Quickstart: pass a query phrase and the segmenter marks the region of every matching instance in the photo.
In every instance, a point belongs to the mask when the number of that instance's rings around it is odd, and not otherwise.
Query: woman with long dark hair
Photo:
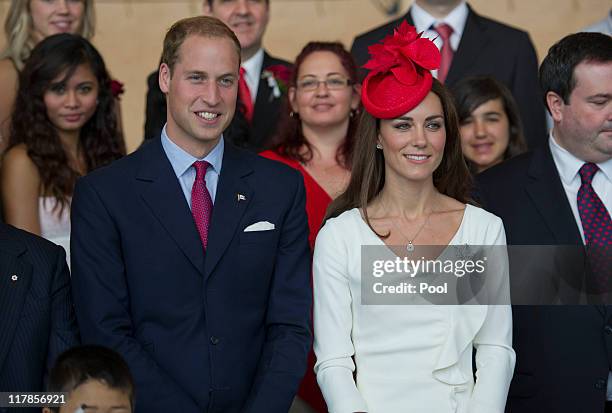
[[[260,154],[265,157],[282,162],[297,170],[303,175],[306,192],[306,207],[309,224],[309,242],[312,249],[327,208],[334,198],[344,191],[350,177],[351,160],[358,117],[360,86],[358,82],[356,66],[349,52],[339,42],[309,42],[295,59],[294,69],[289,83],[288,98],[282,111],[277,134],[273,139],[273,148]],[[320,413],[327,410],[313,374],[314,356],[311,351],[309,358],[309,368],[297,394],[311,407]]]
[[[485,261],[486,274],[496,275],[478,290],[458,302],[508,304],[507,285],[508,268],[503,225],[499,218],[470,204],[470,174],[461,153],[457,117],[449,92],[429,72],[439,66],[440,53],[431,40],[420,38],[413,26],[403,23],[394,34],[370,49],[372,57],[366,66],[370,71],[362,86],[362,102],[365,108],[356,136],[351,179],[346,191],[330,205],[327,221],[317,236],[314,257],[314,311],[316,370],[317,379],[331,412],[428,412],[432,413],[479,412],[503,412],[515,360],[511,344],[511,314],[509,305],[456,305],[452,290],[423,293],[421,282],[426,284],[460,278],[464,273],[452,274],[452,267],[460,268],[463,255],[489,252],[479,246],[498,246]],[[444,263],[442,278],[414,265],[425,260]],[[476,351],[476,381],[472,371],[472,353]],[[396,279],[393,271],[407,276]],[[404,263],[395,271],[397,261]]]
[[[114,100],[110,86],[111,81],[102,57],[88,41],[77,35],[59,34],[48,37],[36,46],[20,74],[19,87],[12,117],[9,146],[2,165],[2,196],[5,222],[49,239],[63,246],[68,252],[70,228],[69,213],[71,197],[77,178],[120,157],[125,154],[125,145],[118,127]]]
[[[478,173],[503,161],[526,151],[527,146],[523,133],[522,123],[517,105],[510,91],[493,77],[467,77],[456,84],[450,89],[454,96],[459,118],[462,150],[472,173]]]
[[[4,49],[0,51],[0,106],[0,154],[2,154],[8,143],[8,137],[10,129],[10,120],[18,87],[19,73],[23,68],[34,46],[47,37],[55,34],[64,33],[77,34],[89,40],[95,35],[95,12],[93,0],[11,0],[4,25],[5,30],[6,42]],[[123,93],[123,85],[115,80],[110,85],[116,98]],[[117,116],[120,116],[120,107],[116,104]]]

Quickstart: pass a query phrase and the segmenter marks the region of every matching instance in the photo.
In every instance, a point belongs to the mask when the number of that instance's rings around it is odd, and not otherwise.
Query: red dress
[[[327,193],[302,166],[298,161],[284,157],[273,151],[268,150],[259,154],[266,158],[281,162],[299,171],[303,175],[306,194],[306,209],[309,227],[309,244],[311,248],[311,254],[314,249],[315,240],[324,218],[327,208],[333,199]],[[312,349],[309,353],[307,370],[303,380],[298,390],[298,396],[317,411],[323,413],[328,411],[322,395],[317,383],[314,368],[315,358]]]

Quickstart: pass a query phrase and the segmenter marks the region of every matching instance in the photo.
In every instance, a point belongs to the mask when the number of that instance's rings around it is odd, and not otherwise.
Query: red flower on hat
[[[369,47],[371,58],[363,67],[370,70],[362,85],[362,101],[366,110],[374,116],[383,119],[391,119],[406,113],[418,105],[430,91],[432,86],[432,76],[430,71],[438,68],[440,64],[440,52],[433,42],[429,39],[421,37],[423,33],[417,33],[415,28],[405,21],[395,30],[393,34],[384,38],[380,43]]]
[[[373,76],[379,73],[390,71],[399,82],[406,85],[413,85],[417,80],[417,74],[418,67],[427,70],[433,70],[438,68],[440,64],[440,52],[431,40],[421,37],[422,33],[417,33],[416,28],[405,21],[399,27],[394,30],[394,34],[386,37],[380,44],[373,45],[368,48],[371,58],[363,67],[371,70],[371,75]]]

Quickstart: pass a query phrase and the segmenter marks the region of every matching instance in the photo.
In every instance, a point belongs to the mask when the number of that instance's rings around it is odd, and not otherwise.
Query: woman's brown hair
[[[356,139],[352,162],[353,167],[350,181],[346,190],[341,196],[334,200],[328,209],[326,220],[335,217],[348,210],[355,208],[362,208],[367,223],[371,227],[367,213],[367,207],[383,188],[385,183],[385,163],[382,151],[376,149],[377,141],[380,127],[380,120],[374,117],[365,110],[361,116],[356,135]],[[472,178],[462,154],[459,134],[458,117],[451,96],[447,90],[438,80],[434,79],[431,91],[440,99],[443,109],[446,134],[446,141],[442,161],[433,174],[433,183],[439,192],[464,203],[472,202],[470,196],[472,185]]]

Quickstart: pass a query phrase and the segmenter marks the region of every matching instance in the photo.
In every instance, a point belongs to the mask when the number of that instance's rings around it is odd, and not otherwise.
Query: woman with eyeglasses
[[[306,207],[309,224],[309,242],[312,249],[327,208],[331,201],[344,191],[350,177],[352,151],[360,101],[360,86],[357,82],[357,69],[351,55],[339,42],[310,42],[304,47],[295,60],[294,71],[289,83],[288,98],[280,119],[277,134],[273,140],[273,149],[260,154],[265,157],[282,162],[297,170],[303,175],[306,191]],[[313,372],[314,357],[311,351],[307,372],[298,392],[298,396],[320,413],[327,411]]]

